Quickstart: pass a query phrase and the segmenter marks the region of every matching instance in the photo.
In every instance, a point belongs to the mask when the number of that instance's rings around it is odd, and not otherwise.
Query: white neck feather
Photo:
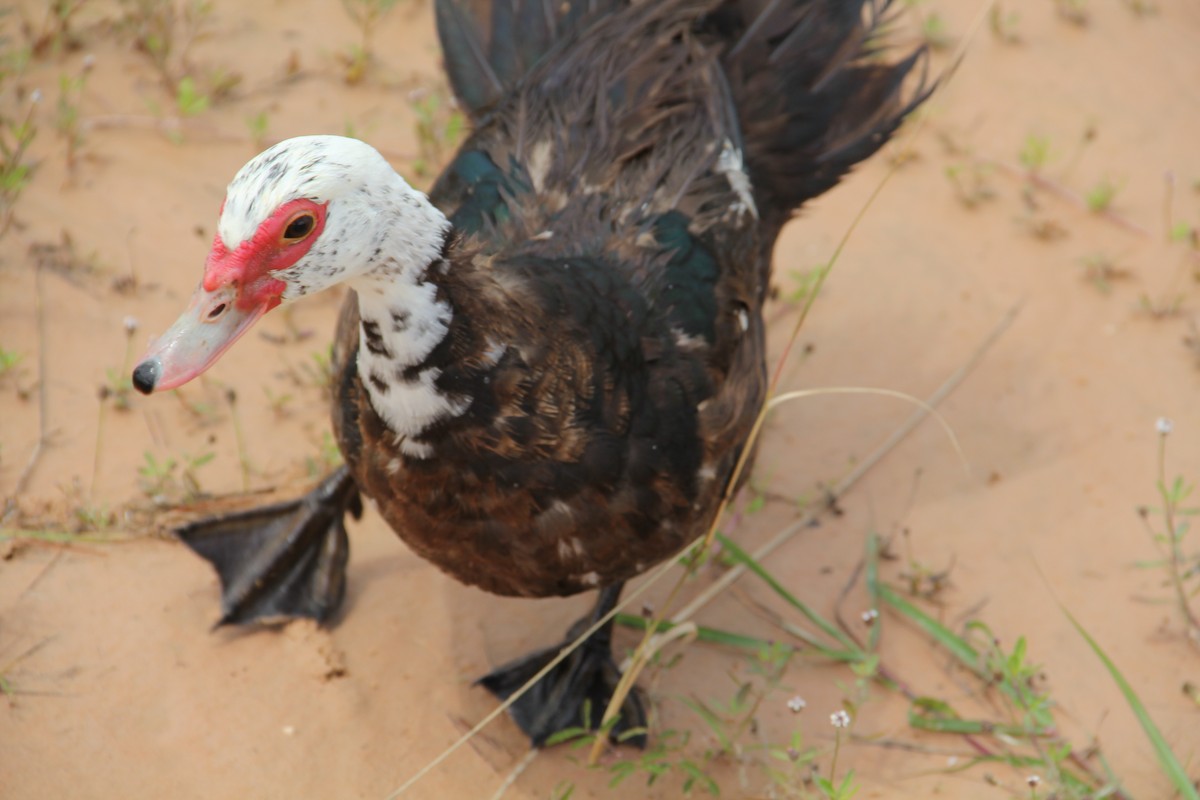
[[[470,400],[443,395],[434,384],[441,370],[432,366],[408,377],[405,371],[421,363],[447,335],[452,315],[451,307],[438,297],[434,279],[450,227],[444,216],[421,194],[409,188],[402,214],[381,247],[381,254],[368,271],[347,281],[359,296],[360,336],[357,364],[359,375],[375,410],[397,437],[395,441],[407,455],[425,458],[433,454],[430,447],[411,440],[438,420],[463,413]],[[432,236],[413,235],[417,231],[436,234]]]
[[[452,309],[438,298],[434,280],[451,227],[445,216],[419,191],[411,187],[378,152],[361,141],[337,136],[307,136],[286,140],[266,150],[243,167],[230,184],[219,227],[220,239],[231,249],[252,237],[269,214],[290,200],[303,197],[328,206],[325,228],[305,255],[290,267],[272,273],[287,285],[282,297],[286,303],[344,281],[358,292],[361,320],[358,371],[374,408],[394,432],[406,453],[424,458],[431,454],[428,447],[408,442],[439,419],[461,413],[468,401],[443,395],[433,384],[440,371],[428,368],[409,376],[405,371],[421,363],[448,333]]]

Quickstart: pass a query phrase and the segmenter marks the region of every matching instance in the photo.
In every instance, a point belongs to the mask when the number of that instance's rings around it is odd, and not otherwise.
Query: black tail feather
[[[697,17],[695,32],[721,50],[721,60],[740,124],[745,160],[750,172],[758,207],[782,222],[804,202],[831,188],[856,164],[876,152],[932,89],[923,72],[916,87],[906,92],[907,79],[925,59],[924,49],[890,65],[881,57],[892,0],[644,0],[674,6],[692,5]],[[436,0],[436,15],[448,73],[458,98],[475,119],[505,96],[542,57],[602,16],[622,12],[631,0]],[[629,24],[640,24],[641,14],[629,13]]]
[[[436,0],[436,20],[445,60],[445,66],[456,95],[472,117],[477,117],[502,97],[557,43],[577,30],[588,21],[628,4],[625,0]]]
[[[706,27],[732,43],[722,58],[741,121],[748,163],[760,207],[788,216],[806,201],[833,187],[853,166],[876,152],[932,89],[923,72],[915,89],[905,92],[905,84],[917,65],[926,62],[923,49],[891,65],[879,59],[883,46],[880,35],[887,22],[890,0],[731,0],[710,16]]]

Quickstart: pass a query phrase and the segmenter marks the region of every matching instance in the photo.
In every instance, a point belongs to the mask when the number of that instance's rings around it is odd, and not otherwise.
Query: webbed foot
[[[533,746],[541,746],[555,733],[577,727],[597,727],[622,676],[613,658],[611,644],[612,620],[609,621],[533,686],[508,709],[517,725],[531,738]],[[512,695],[598,619],[614,607],[624,584],[618,584],[602,590],[593,611],[575,623],[562,643],[515,660],[498,668],[476,681],[502,700]],[[636,686],[624,700],[618,720],[609,733],[612,740],[644,747],[646,718],[643,700]]]
[[[295,500],[195,521],[176,530],[177,535],[191,549],[213,565],[222,584],[222,616],[215,626],[306,617],[322,622],[336,612],[344,598],[346,565],[349,553],[348,539],[344,526],[344,513],[349,510],[357,519],[363,511],[357,487],[344,466],[319,483],[311,492]]]

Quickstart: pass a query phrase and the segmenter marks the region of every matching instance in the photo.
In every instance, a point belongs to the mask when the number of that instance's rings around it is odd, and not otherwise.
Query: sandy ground
[[[421,159],[412,94],[444,92],[429,2],[409,0],[375,28],[376,58],[362,82],[348,87],[341,57],[358,36],[339,3],[274,0],[253,5],[219,1],[184,58],[175,44],[166,71],[195,74],[202,93],[219,69],[242,77],[229,96],[175,125],[175,100],[110,3],[89,2],[72,22],[76,48],[46,48],[3,84],[3,116],[22,119],[36,87],[34,173],[0,247],[0,347],[24,357],[0,378],[0,497],[6,498],[0,550],[0,796],[10,798],[217,797],[387,797],[494,706],[470,681],[493,665],[548,641],[591,601],[502,601],[456,584],[408,552],[372,512],[353,528],[347,611],[336,626],[212,632],[218,585],[208,567],[163,534],[184,492],[186,465],[202,493],[295,492],[321,468],[327,414],[310,369],[326,347],[338,297],[317,297],[269,317],[201,382],[169,397],[102,396],[149,337],[172,322],[198,278],[226,181],[263,143],[302,133],[354,131],[411,173]],[[923,129],[809,208],[780,241],[775,277],[784,295],[798,285],[794,274],[828,261],[838,239],[897,158],[905,159],[855,232],[799,340],[812,350],[789,361],[784,388],[871,386],[926,396],[965,362],[1013,306],[1018,317],[940,408],[959,439],[967,467],[937,425],[927,422],[868,472],[839,505],[776,552],[766,566],[801,598],[830,614],[872,531],[897,537],[882,577],[900,586],[913,561],[950,574],[928,610],[951,625],[981,618],[1007,647],[1024,635],[1066,735],[1080,751],[1096,743],[1132,797],[1167,797],[1171,793],[1129,708],[1058,605],[1077,615],[1125,673],[1193,778],[1200,776],[1200,707],[1180,690],[1200,669],[1160,569],[1137,566],[1158,556],[1135,508],[1156,502],[1158,416],[1171,417],[1167,475],[1200,478],[1200,373],[1194,345],[1200,262],[1187,243],[1167,241],[1171,224],[1200,225],[1200,7],[1190,0],[1156,0],[1156,13],[1136,14],[1133,2],[1086,2],[1086,25],[1066,21],[1047,0],[1004,1],[1002,14],[1021,41],[1007,43],[983,25],[953,81],[929,105]],[[754,482],[767,502],[744,509],[724,529],[752,547],[800,517],[799,503],[846,474],[913,411],[895,398],[836,395],[794,402],[771,417]],[[837,769],[855,768],[861,797],[1027,797],[1026,769],[993,764],[955,772],[972,754],[964,740],[910,730],[903,697],[877,686],[861,705]],[[855,691],[848,669],[799,658],[759,709],[755,740],[785,745],[797,728],[827,770],[834,733],[827,720]],[[672,667],[644,679],[656,708],[656,731],[691,731],[684,755],[701,760],[713,737],[680,698],[726,703],[752,667],[743,654],[694,643]],[[523,737],[504,717],[414,785],[408,798],[490,798],[526,754]],[[949,701],[965,713],[1003,719],[1001,705],[892,613],[884,613],[883,661],[917,691]],[[607,771],[585,769],[580,753],[563,748],[539,754],[506,791],[514,797],[678,797],[682,783],[672,775],[647,788],[642,774],[609,791]],[[783,636],[756,609],[788,614],[762,585],[745,579],[698,613],[699,623],[767,638]],[[712,765],[725,797],[770,797],[755,758]],[[26,1],[1,19],[6,59],[30,43],[22,21],[41,31],[44,4]],[[982,4],[929,0],[956,47]],[[1029,192],[1018,155],[1033,136],[1049,143],[1040,187]],[[60,78],[83,75],[85,58],[95,58],[64,135]],[[782,301],[771,308],[775,360],[797,317]],[[1104,180],[1120,187],[1108,213],[1091,213],[1081,198]],[[46,443],[22,486],[44,403]],[[17,531],[89,531],[66,543]],[[843,606],[852,620],[866,603],[856,589]],[[177,465],[155,482],[146,458]],[[715,577],[705,570],[684,589],[691,597]],[[809,708],[792,716],[784,701],[798,692]],[[946,175],[956,171],[974,208]],[[650,591],[660,602],[672,577]]]

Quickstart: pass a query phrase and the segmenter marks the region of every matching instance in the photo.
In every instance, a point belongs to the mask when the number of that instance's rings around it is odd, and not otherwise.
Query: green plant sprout
[[[1175,424],[1164,416],[1155,423],[1158,436],[1158,451],[1156,485],[1160,506],[1139,506],[1138,513],[1160,554],[1160,560],[1140,564],[1163,569],[1167,575],[1167,583],[1171,587],[1188,639],[1200,646],[1200,617],[1192,606],[1192,598],[1200,592],[1200,550],[1190,554],[1185,550],[1185,541],[1190,529],[1191,518],[1200,514],[1200,507],[1185,505],[1195,487],[1180,476],[1168,481],[1166,469],[1167,442]],[[1153,523],[1152,518],[1158,518],[1158,523]]]
[[[1102,213],[1109,210],[1116,195],[1122,189],[1122,184],[1117,183],[1108,178],[1104,178],[1089,190],[1085,196],[1085,201],[1089,210],[1095,213]]]
[[[342,7],[360,31],[360,42],[349,47],[347,55],[343,56],[343,62],[345,67],[344,78],[347,83],[354,84],[362,81],[373,58],[372,40],[376,25],[394,9],[399,0],[342,0]]]
[[[410,94],[410,103],[416,118],[416,128],[419,155],[412,165],[413,172],[419,177],[428,178],[443,166],[466,133],[466,120],[464,114],[454,106],[443,88],[436,91],[418,91]]]
[[[144,494],[158,505],[167,505],[173,502],[192,502],[202,494],[196,471],[211,461],[216,455],[210,452],[195,456],[183,454],[180,460],[170,457],[160,460],[150,451],[145,451],[144,456],[144,464],[138,469],[140,486]]]
[[[37,130],[33,123],[34,110],[41,98],[41,93],[35,90],[29,96],[24,115],[19,121],[0,116],[0,234],[4,233],[11,224],[14,204],[28,183],[34,167],[27,154],[36,137]]]
[[[1050,139],[1045,135],[1029,134],[1025,139],[1019,151],[1018,157],[1021,164],[1028,172],[1036,174],[1044,168],[1050,157]]]
[[[992,7],[989,13],[989,27],[994,37],[1000,42],[1011,45],[1020,44],[1022,40],[1019,30],[1020,14],[1015,11],[1005,11],[1000,2],[996,2]]]
[[[59,79],[59,95],[56,107],[55,127],[67,143],[67,163],[69,171],[75,168],[78,153],[84,142],[84,128],[80,113],[80,106],[87,83],[88,77],[95,65],[95,59],[89,55],[83,58],[79,74],[75,76],[62,75]]]

